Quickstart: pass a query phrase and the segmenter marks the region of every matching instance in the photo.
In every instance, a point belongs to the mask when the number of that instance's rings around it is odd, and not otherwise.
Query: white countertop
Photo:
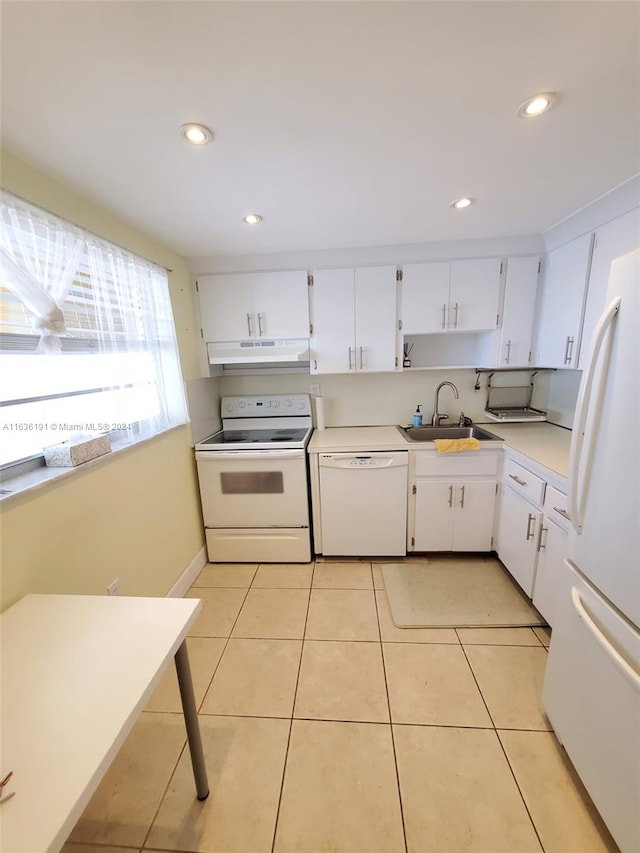
[[[503,438],[507,447],[520,453],[537,463],[565,478],[568,476],[569,462],[569,453],[571,438],[571,430],[544,422],[537,423],[505,424],[482,424],[488,430]]]
[[[571,431],[545,422],[509,424],[488,423],[482,424],[483,428],[502,438],[505,446],[520,453],[562,477],[567,477]],[[433,442],[417,443],[411,442],[404,437],[396,426],[364,426],[328,428],[320,431],[315,430],[308,447],[309,453],[363,451],[391,451],[425,449],[433,449]],[[497,442],[488,442],[484,445],[487,449],[496,446]]]
[[[407,441],[396,426],[364,426],[328,428],[324,430],[315,430],[308,446],[309,453],[327,452],[370,451],[378,450],[383,451],[405,450],[414,445]]]

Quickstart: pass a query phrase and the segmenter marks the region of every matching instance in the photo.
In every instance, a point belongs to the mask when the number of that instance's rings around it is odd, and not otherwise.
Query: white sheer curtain
[[[4,193],[1,208],[0,244],[2,255],[3,282],[18,298],[32,315],[32,328],[41,335],[38,351],[45,353],[60,352],[59,337],[67,332],[62,307],[78,267],[78,262],[83,246],[83,239],[80,233],[41,212],[37,219],[33,216],[31,207],[19,199]]]
[[[166,270],[3,191],[0,197],[0,251],[3,263],[3,278],[0,285],[0,430],[11,445],[0,454],[0,465],[36,454],[45,446],[67,438],[74,433],[116,431],[132,440],[148,437],[188,420]],[[3,424],[18,424],[19,428],[4,428]],[[37,347],[34,331],[41,336]]]
[[[120,420],[136,420],[143,434],[152,434],[172,424],[185,422],[186,404],[182,379],[177,353],[177,343],[167,285],[167,272],[112,245],[89,238],[87,242],[87,257],[93,297],[94,320],[101,351],[116,353],[113,387],[121,386],[124,410]],[[140,411],[143,400],[146,417],[134,416]],[[121,356],[124,352],[128,358],[123,361]]]

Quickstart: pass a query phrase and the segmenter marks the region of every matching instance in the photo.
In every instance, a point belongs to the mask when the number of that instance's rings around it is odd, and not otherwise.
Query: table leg
[[[183,710],[198,800],[205,800],[209,794],[209,789],[205,762],[198,719],[186,641],[184,640],[175,654],[175,663]]]

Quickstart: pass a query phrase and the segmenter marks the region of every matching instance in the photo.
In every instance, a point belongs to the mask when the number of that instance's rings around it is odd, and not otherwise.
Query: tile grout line
[[[499,735],[499,731],[496,727],[496,736],[501,749],[503,753],[516,787],[519,793],[535,834],[539,842],[542,853],[546,853],[544,846],[534,819],[532,815],[523,793],[519,784],[513,767],[512,766],[505,748]]]
[[[218,662],[215,667],[204,694],[201,702],[197,709],[198,716],[205,701],[223,657],[229,644],[233,630],[237,622],[246,601],[259,567],[258,563],[249,585],[245,590],[245,594],[235,619],[226,638],[219,638],[226,640]],[[217,587],[217,589],[233,589],[238,587]]]
[[[371,570],[374,598],[374,602],[378,627],[379,640],[385,686],[385,690],[389,715],[389,725],[396,777],[396,781],[403,835],[405,853],[408,853],[408,846],[403,804],[399,773],[392,715],[390,701],[385,658],[383,647],[382,632],[380,624],[380,616],[375,587],[375,577],[373,567],[373,563],[371,563]]]
[[[541,849],[542,853],[546,853],[536,826],[530,811],[518,782],[499,735],[497,727],[481,689],[475,673],[466,652],[464,644],[460,643],[466,660],[484,704],[486,708],[493,726],[494,733],[500,747],[504,755],[515,785],[524,806]]]
[[[276,808],[271,849],[271,853],[275,853],[275,848],[282,800],[286,775],[288,758],[292,734],[294,718],[295,707],[304,651],[305,638],[310,606],[316,563],[314,558],[309,589],[309,594],[304,624],[302,632],[302,641],[296,681],[291,709],[291,715],[289,719],[289,730],[283,764],[281,785]]]
[[[144,850],[147,841],[150,835],[176,771],[188,745],[188,740],[185,740],[182,748],[179,753],[178,757],[170,774],[168,780],[148,828],[142,844],[139,849]],[[197,709],[198,727],[200,720],[200,710],[205,700],[230,639],[237,620],[248,595],[249,590],[251,586],[246,589],[244,597],[225,643],[221,654],[204,694],[201,702]],[[205,768],[206,766],[206,756],[205,758]]]

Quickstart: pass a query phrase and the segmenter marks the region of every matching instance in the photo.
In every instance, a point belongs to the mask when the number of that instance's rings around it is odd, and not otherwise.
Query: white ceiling
[[[4,0],[2,7],[2,137],[6,148],[187,257],[379,245],[537,234],[637,173],[640,165],[640,121],[639,4],[628,2],[201,2],[15,2]],[[525,98],[541,90],[559,93],[557,108],[534,120],[519,120],[516,109]],[[178,126],[190,120],[205,123],[215,132],[214,142],[201,148],[188,147],[178,136]],[[454,212],[449,203],[463,194],[478,198],[477,204],[463,212]],[[247,227],[240,218],[251,210],[266,217],[260,226]]]

